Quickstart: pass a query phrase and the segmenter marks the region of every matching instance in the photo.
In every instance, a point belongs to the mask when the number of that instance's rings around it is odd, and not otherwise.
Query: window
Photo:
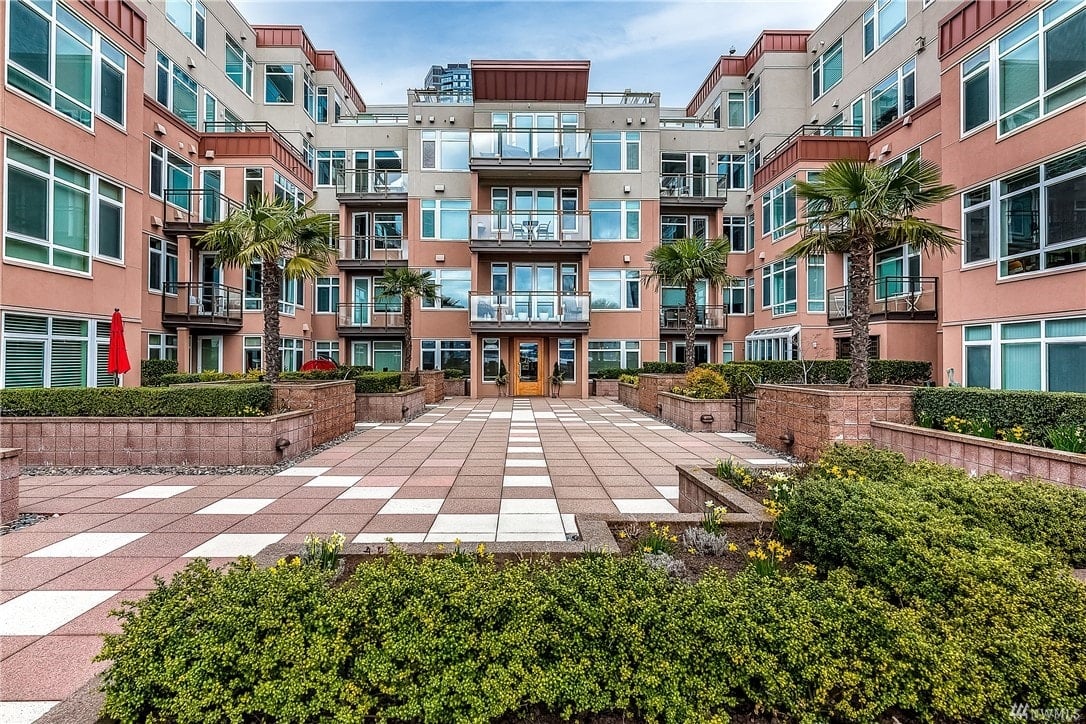
[[[964,242],[963,247],[963,263],[968,264],[990,260],[992,256],[991,244],[992,190],[990,185],[962,193],[963,216],[962,229]]]
[[[177,360],[177,334],[155,333],[148,333],[147,354],[147,359],[156,360],[160,359],[165,360]]]
[[[156,100],[193,128],[198,128],[198,119],[197,100],[199,87],[195,80],[178,66],[160,50],[157,55]]]
[[[316,186],[330,186],[341,182],[346,169],[347,155],[347,150],[320,149],[316,150]]]
[[[469,135],[468,131],[422,131],[422,169],[428,169],[452,171],[465,171],[469,169],[468,161],[469,155],[468,151]]]
[[[372,343],[372,365],[375,370],[380,371],[402,371],[402,343],[398,341],[376,341]]]
[[[853,127],[853,136],[863,136],[865,128],[864,125],[864,99],[862,96],[851,103],[851,118],[850,123]]]
[[[640,132],[597,131],[591,135],[591,165],[592,171],[640,171]]]
[[[338,312],[340,281],[339,277],[318,277],[315,281],[315,313],[334,313]]]
[[[966,326],[963,330],[965,377],[965,385],[1016,390],[1035,390],[1086,393],[1086,367],[1081,363],[1086,355],[1086,317],[1079,317],[984,325]]]
[[[696,342],[694,346],[695,365],[701,365],[709,362],[709,344],[706,342]],[[674,352],[673,361],[676,363],[684,363],[686,358],[686,346],[685,342],[674,342],[673,347]]]
[[[773,316],[795,313],[797,309],[797,264],[795,256],[766,265],[762,269],[762,308],[771,308]]]
[[[790,177],[763,194],[762,201],[762,230],[763,236],[771,233],[774,241],[786,236],[794,230],[797,219],[796,197],[794,185],[795,177]]]
[[[667,286],[663,286],[661,290],[661,307],[683,307],[685,304],[685,287]],[[695,283],[695,304],[700,307],[704,307],[707,302],[707,294],[708,286],[706,280],[701,280]]]
[[[294,66],[290,64],[267,64],[265,68],[265,104],[294,104]]]
[[[245,311],[257,311],[263,309],[261,266],[259,262],[255,262],[246,268],[244,274],[243,307]]]
[[[813,63],[812,70],[812,98],[817,99],[827,91],[839,83],[843,75],[843,57],[842,40],[838,40]]]
[[[724,299],[728,315],[745,315],[754,313],[753,296],[753,278],[736,278],[731,280],[729,284],[724,291]]]
[[[148,286],[149,290],[161,292],[165,289],[175,289],[175,285],[178,280],[178,250],[176,242],[150,237],[148,244]]]
[[[835,359],[851,359],[852,351],[852,337],[834,337],[835,355]],[[880,339],[878,335],[869,335],[869,359],[875,360],[880,359]]]
[[[166,16],[173,25],[202,51],[206,49],[206,13],[204,5],[197,0],[166,0]]]
[[[421,340],[422,370],[445,370],[456,369],[462,371],[466,377],[470,374],[470,341],[450,340]]]
[[[620,340],[614,341],[588,340],[588,354],[589,376],[598,373],[601,369],[614,368],[637,369],[641,367],[640,356],[640,342],[636,340]]]
[[[500,368],[500,340],[495,338],[485,338],[481,340],[482,348],[482,358],[483,382],[494,382],[498,375]]]
[[[316,120],[316,94],[312,77],[307,73],[303,73],[303,109],[310,118]]]
[[[576,340],[572,338],[560,338],[558,341],[558,358],[557,362],[562,373],[565,382],[576,382]]]
[[[226,54],[225,71],[228,78],[250,98],[253,94],[253,60],[243,48],[235,41],[227,35],[225,54]]]
[[[589,202],[591,236],[593,240],[636,240],[640,238],[640,201],[610,201],[598,200]]]
[[[96,255],[101,258],[119,262],[123,262],[123,235],[124,227],[123,220],[124,192],[123,188],[99,178],[97,184],[97,197],[98,201]]]
[[[717,155],[717,170],[718,178],[726,180],[726,189],[735,190],[746,188],[746,154],[724,154]]]
[[[916,99],[915,86],[915,59],[911,59],[896,71],[888,76],[871,90],[871,114],[872,132],[878,131],[905,114],[915,106]]]
[[[7,57],[7,81],[10,86],[29,95],[84,126],[91,128],[94,112],[119,124],[124,125],[126,56],[114,45],[63,5],[52,0],[14,0],[8,4],[9,39]]]
[[[422,300],[422,309],[453,309],[466,310],[468,306],[468,299],[471,286],[471,269],[454,269],[442,268],[423,270],[430,272],[438,288],[438,298],[432,301]]]
[[[426,239],[466,240],[468,236],[470,204],[470,200],[448,199],[423,199],[421,205],[421,238]]]
[[[339,364],[339,341],[316,341],[314,344],[314,352],[317,359],[327,359]]]
[[[302,339],[292,338],[281,338],[282,371],[288,372],[299,371],[304,362],[304,343]]]
[[[330,94],[334,95],[334,90],[326,86],[321,86],[317,88],[315,106],[315,122],[323,124],[328,123],[328,101]]]
[[[752,250],[753,244],[748,245],[747,234],[747,217],[741,216],[725,216],[723,219],[723,236],[728,239],[732,252],[742,253]]]
[[[756,118],[760,111],[760,77],[753,79],[750,87],[747,92],[747,124],[751,123]]]
[[[863,33],[864,53],[865,57],[880,47],[901,28],[905,25],[906,17],[906,0],[875,0],[874,4],[863,14]]]
[[[591,309],[596,310],[635,310],[640,308],[640,270],[606,269],[590,269],[589,274],[589,288],[591,295]]]
[[[276,171],[274,174],[274,179],[273,192],[276,199],[280,201],[284,201],[292,203],[296,207],[301,207],[305,202],[305,198],[301,188],[285,177]]]
[[[3,317],[2,359],[3,375],[2,387],[84,387],[111,386],[115,384],[115,376],[106,374],[104,369],[108,354],[108,323],[55,317],[6,313]]]
[[[746,126],[745,110],[746,110],[744,93],[741,91],[732,91],[727,93],[727,100],[728,118],[727,122],[728,128],[742,128]]]
[[[193,166],[179,156],[166,150],[159,144],[152,142],[150,146],[150,193],[152,197],[161,198],[165,195],[167,202],[187,210],[191,210],[193,182]]]
[[[304,307],[303,285],[300,279],[290,279],[282,278],[280,284],[280,293],[279,308],[280,314],[291,316],[295,315],[298,307]]]
[[[745,359],[753,361],[760,360],[785,360],[798,359],[800,349],[799,344],[800,326],[792,327],[777,327],[755,330],[745,338]]]
[[[990,122],[993,116],[991,85],[990,48],[986,47],[967,58],[961,63],[962,87],[961,95],[962,109],[962,133],[965,134]]]
[[[708,216],[662,215],[661,220],[661,242],[667,244],[683,238],[694,238],[703,239],[707,238],[708,226]]]
[[[216,98],[205,90],[204,95],[204,128],[205,132],[213,129],[215,124],[218,120],[218,102]]]
[[[722,345],[722,352],[721,363],[729,363],[734,361],[734,342],[724,342]]]
[[[245,336],[243,339],[243,371],[248,372],[262,369],[262,338],[258,336]]]
[[[811,313],[826,312],[826,296],[825,257],[821,255],[813,255],[806,258],[807,270],[807,311]]]
[[[264,169],[260,167],[250,167],[245,169],[245,174],[244,191],[246,203],[255,197],[259,198],[263,196]]]

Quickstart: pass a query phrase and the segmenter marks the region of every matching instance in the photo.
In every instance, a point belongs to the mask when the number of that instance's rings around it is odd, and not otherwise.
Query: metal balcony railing
[[[408,187],[408,176],[406,172],[399,170],[347,169],[338,173],[336,179],[336,194],[363,194],[388,195],[400,194],[406,196]]]
[[[590,214],[586,212],[528,211],[491,211],[472,213],[471,218],[471,241],[493,242],[497,245],[508,244],[516,246],[538,246],[547,248],[575,242],[587,243],[591,241]]]
[[[339,236],[339,259],[340,263],[349,262],[373,262],[384,263],[396,261],[402,261],[407,259],[407,245],[403,237],[377,236]]]
[[[726,175],[706,173],[702,174],[660,174],[660,198],[725,198],[728,190],[728,179]]]
[[[415,89],[409,92],[413,94],[415,103],[422,104],[473,104],[473,93],[469,90],[448,90],[444,91],[429,89]]]
[[[763,166],[780,153],[799,137],[806,136],[853,137],[861,137],[863,133],[863,125],[851,125],[835,124],[831,125],[803,124],[780,143],[762,157],[761,162]]]
[[[204,132],[209,133],[270,133],[279,139],[281,143],[299,153],[292,143],[279,131],[267,121],[239,121],[204,121]]]
[[[166,188],[163,194],[163,220],[166,225],[177,224],[189,226],[215,223],[223,220],[236,211],[244,207],[242,203],[230,198],[218,191],[212,190]]]
[[[590,160],[590,131],[557,129],[479,129],[471,131],[470,142],[471,157],[478,160],[535,161]]]
[[[871,319],[915,319],[928,320],[937,318],[938,306],[938,279],[934,277],[906,276],[888,276],[875,279],[868,290]],[[827,316],[829,322],[848,320],[851,316],[851,292],[848,285],[827,290]]]
[[[700,330],[726,330],[727,324],[727,308],[722,305],[697,305],[695,312],[695,327]],[[685,332],[687,323],[687,311],[685,306],[665,306],[660,309],[660,330],[678,331]]]
[[[404,330],[405,324],[402,304],[398,298],[392,301],[378,302],[339,304],[338,309],[338,328],[353,328],[375,330]]]
[[[362,113],[354,115],[342,115],[335,121],[335,125],[350,125],[363,126],[386,125],[407,125],[409,117],[407,113]]]
[[[586,105],[630,105],[653,106],[658,94],[651,92],[639,92],[628,90],[612,92],[588,92],[586,99]]]
[[[469,293],[470,322],[491,324],[498,326],[551,326],[586,325],[590,320],[591,299],[589,293],[534,291],[529,292],[473,291]]]
[[[167,324],[197,327],[240,327],[243,313],[242,290],[214,282],[166,282],[161,296],[163,322]]]

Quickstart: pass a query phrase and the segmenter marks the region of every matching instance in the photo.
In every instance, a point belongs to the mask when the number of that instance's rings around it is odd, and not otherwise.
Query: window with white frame
[[[437,298],[433,300],[423,299],[421,303],[423,309],[449,309],[466,310],[468,306],[468,300],[471,287],[471,269],[438,268],[422,270],[430,272],[437,287]]]
[[[265,104],[293,104],[295,96],[295,66],[291,64],[266,64],[265,69],[265,89],[264,100]]]
[[[470,356],[471,342],[466,340],[422,340],[420,344],[422,370],[459,370],[467,377],[470,373]]]
[[[792,327],[777,327],[762,329],[757,329],[745,337],[745,346],[744,355],[746,360],[788,360],[800,358],[799,338],[801,327],[797,325]]]
[[[177,335],[165,333],[148,333],[147,338],[147,359],[156,360],[177,360]]]
[[[280,313],[289,316],[294,316],[298,308],[304,306],[303,289],[303,285],[302,280],[296,278],[292,279],[283,278],[280,283],[280,294],[279,309]]]
[[[421,239],[467,240],[468,236],[470,209],[471,201],[466,199],[423,199],[421,203]]]
[[[244,191],[246,203],[249,203],[254,197],[258,199],[263,196],[264,173],[264,169],[260,167],[248,167],[245,169],[244,186]]]
[[[252,57],[244,50],[240,44],[228,35],[225,41],[225,73],[230,80],[249,97],[253,97],[253,72],[254,66]]]
[[[564,382],[576,382],[576,339],[572,338],[560,338],[558,341],[558,358],[557,362],[562,373]]]
[[[301,188],[297,185],[276,171],[274,174],[274,180],[273,191],[275,198],[279,201],[292,203],[296,208],[302,206],[305,202],[305,197]]]
[[[340,277],[332,276],[330,277],[318,277],[315,281],[315,313],[336,313],[338,309],[340,294]]]
[[[814,61],[812,68],[812,98],[816,100],[826,92],[840,82],[843,76],[843,41],[839,39]]]
[[[215,124],[219,119],[219,105],[217,99],[205,89],[203,96],[204,96],[204,130],[208,131],[215,127],[211,124]]]
[[[987,261],[992,258],[992,188],[990,184],[962,193],[963,220],[961,228],[964,242],[962,246],[964,264],[969,264]]]
[[[869,55],[880,47],[905,25],[906,19],[906,0],[875,0],[874,4],[863,14],[863,38],[864,56]]]
[[[315,112],[315,116],[314,120],[318,123],[324,124],[328,123],[328,117],[329,99],[330,95],[334,95],[334,89],[327,86],[320,86],[316,89]]]
[[[462,171],[469,170],[468,160],[469,156],[469,133],[465,131],[444,131],[422,131],[422,168],[427,170]]]
[[[708,216],[661,215],[661,243],[667,244],[683,238],[691,238],[706,239],[708,230]]]
[[[497,378],[500,368],[500,340],[496,338],[485,338],[481,340],[482,348],[482,360],[483,382],[494,382]]]
[[[305,165],[309,168],[314,171],[316,170],[315,149],[307,137],[302,137],[302,154],[305,161]]]
[[[282,370],[286,372],[295,371],[299,371],[304,362],[304,340],[297,338],[283,337],[281,342]]]
[[[243,372],[249,372],[262,369],[262,338],[259,336],[245,336],[243,339],[243,364],[242,368]]]
[[[591,309],[596,310],[640,310],[640,271],[621,269],[589,269],[589,288],[591,295]]]
[[[770,308],[774,316],[796,313],[797,309],[797,262],[795,257],[791,257],[767,265],[762,268],[762,309]]]
[[[630,240],[636,240],[640,238],[640,223],[641,207],[639,201],[596,200],[589,202],[591,236],[593,240],[609,240],[613,241]]]
[[[853,136],[863,136],[865,131],[864,108],[865,100],[863,95],[851,104],[850,119],[850,124],[853,128]]]
[[[155,198],[161,198],[165,195],[166,201],[185,210],[191,210],[193,182],[193,166],[183,158],[167,150],[159,144],[151,141],[150,148],[150,195]]]
[[[176,242],[166,240],[154,237],[149,237],[148,244],[148,289],[159,292],[175,290],[175,285],[178,280],[178,248]]]
[[[122,187],[101,179],[97,179],[97,230],[95,248],[96,256],[110,261],[123,262],[124,258],[123,237],[124,225],[123,221],[124,191]]]
[[[826,312],[826,267],[824,255],[811,255],[806,258],[807,274],[807,311],[811,313]]]
[[[989,123],[992,119],[993,113],[992,102],[996,94],[992,92],[993,74],[990,61],[991,48],[987,46],[968,57],[961,63],[960,69],[961,75],[962,133],[964,134]]]
[[[726,179],[726,187],[730,190],[738,190],[746,188],[746,154],[733,154],[723,153],[717,155],[717,173],[719,178]]]
[[[3,318],[2,353],[3,387],[83,387],[112,386],[116,384],[115,376],[105,373],[105,364],[108,358],[109,321],[93,321],[36,315],[4,313]]]
[[[724,342],[722,345],[722,353],[721,362],[725,363],[734,362],[734,342]]]
[[[724,291],[725,306],[729,315],[746,315],[754,313],[753,296],[753,278],[732,278]]]
[[[874,256],[874,291],[876,299],[881,300],[920,292],[919,277],[921,273],[921,261],[918,249],[911,245],[902,245],[877,251]]]
[[[600,131],[591,133],[591,171],[640,171],[640,132],[632,131],[623,132],[615,131]]]
[[[206,49],[206,11],[203,3],[198,0],[166,0],[165,9],[167,18],[182,34],[196,45],[202,51]]]
[[[686,302],[686,288],[677,286],[661,286],[660,303],[662,308],[671,308],[684,307]],[[703,308],[707,304],[708,290],[708,284],[706,280],[700,280],[695,283],[694,289],[695,291],[695,304],[699,307]]]
[[[8,17],[7,83],[50,107],[90,129],[94,113],[124,126],[126,56],[121,50],[65,6],[53,0],[14,0],[7,4]]]
[[[746,125],[746,106],[745,95],[743,91],[731,91],[727,93],[727,124],[728,128],[744,128]]]
[[[398,341],[375,341],[371,343],[372,347],[372,365],[375,370],[380,371],[402,371],[402,342]]]
[[[303,109],[310,119],[316,121],[316,91],[312,77],[309,73],[303,72]]]
[[[915,105],[916,100],[915,81],[915,58],[910,60],[871,89],[871,110],[870,114],[873,134],[909,112]]]
[[[595,340],[589,339],[587,357],[590,377],[603,369],[613,368],[636,369],[640,368],[640,340]]]
[[[792,232],[795,228],[797,217],[797,211],[795,185],[795,176],[781,182],[762,195],[762,235],[772,234],[774,241]]]
[[[1086,358],[1086,317],[1078,317],[966,326],[963,330],[965,385],[1013,390],[1038,390],[1056,392],[1086,392],[1086,366],[1081,361]]]
[[[193,128],[199,128],[197,102],[199,91],[199,85],[191,76],[162,52],[157,51],[156,100]]]
[[[760,112],[760,76],[753,79],[747,93],[747,124],[751,123],[757,116]]]
[[[317,359],[326,359],[339,364],[339,340],[335,341],[315,341],[314,346],[314,352]]]
[[[347,151],[339,149],[316,149],[316,186],[331,186],[337,184],[345,172],[347,160]]]
[[[729,240],[731,252],[742,253],[752,250],[752,244],[748,245],[747,232],[747,217],[743,216],[725,216],[723,219],[723,236]]]
[[[263,309],[261,266],[259,262],[255,262],[245,269],[243,285],[243,307],[245,311],[257,311]]]

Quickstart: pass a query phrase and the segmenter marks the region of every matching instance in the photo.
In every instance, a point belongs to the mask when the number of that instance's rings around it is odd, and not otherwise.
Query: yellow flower
[[[618,536],[619,539],[626,539],[627,535],[625,531],[619,531]]]
[[[747,555],[751,558],[755,558],[757,553],[753,550],[749,550]]]
[[[436,547],[437,552],[443,552],[445,549],[445,545],[443,544],[438,544]]]
[[[737,545],[733,543],[729,543],[726,549],[730,552],[735,552],[739,549]]]
[[[486,548],[485,543],[480,542],[477,546],[476,553],[477,551],[477,555],[482,556],[486,554]]]
[[[690,547],[686,550],[691,554],[696,554],[697,552],[695,548],[691,547]]]
[[[277,567],[285,567],[286,565],[286,559],[284,558],[279,558],[276,564]]]
[[[651,552],[652,550],[650,546],[644,546],[643,548],[643,552]]]
[[[301,565],[301,561],[300,557],[296,556],[291,560],[290,565],[294,567],[297,567]]]

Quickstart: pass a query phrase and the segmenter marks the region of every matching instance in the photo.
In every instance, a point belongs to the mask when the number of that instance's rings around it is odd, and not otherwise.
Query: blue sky
[[[533,58],[587,59],[591,61],[590,89],[595,91],[632,90],[661,91],[664,106],[685,106],[717,57],[734,45],[739,55],[746,52],[761,29],[814,29],[839,0],[726,0],[687,2],[601,0],[593,2],[542,0],[511,2],[350,0],[293,2],[262,0],[234,0],[243,14],[253,23],[303,24],[317,47],[336,50],[368,104],[405,103],[407,89],[419,87],[431,65],[482,59]]]

